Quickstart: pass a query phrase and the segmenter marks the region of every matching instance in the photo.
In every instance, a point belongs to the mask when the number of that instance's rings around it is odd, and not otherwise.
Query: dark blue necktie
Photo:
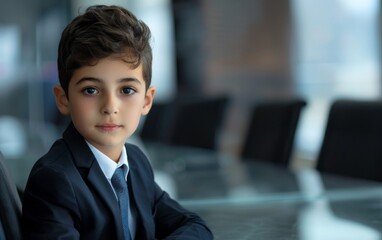
[[[114,174],[111,179],[111,182],[114,188],[117,195],[120,209],[121,213],[123,228],[124,232],[125,240],[130,240],[131,238],[129,230],[128,210],[129,208],[129,195],[128,193],[127,182],[125,181],[124,172],[122,167],[117,168]]]

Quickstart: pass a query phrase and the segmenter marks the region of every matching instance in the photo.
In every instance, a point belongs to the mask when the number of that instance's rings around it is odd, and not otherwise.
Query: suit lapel
[[[63,138],[68,146],[71,152],[74,159],[74,163],[82,174],[82,177],[88,179],[88,181],[99,195],[106,205],[110,210],[114,218],[117,234],[118,239],[122,239],[123,237],[122,221],[121,220],[118,203],[110,184],[104,175],[99,165],[91,151],[86,143],[83,138],[74,127],[73,123],[71,123],[64,133]]]
[[[118,240],[123,238],[123,232],[122,223],[120,215],[120,211],[117,200],[113,191],[109,183],[105,177],[102,171],[97,162],[98,161],[93,161],[93,165],[90,167],[88,177],[89,183],[91,184],[101,197],[101,198],[109,208],[111,211],[116,223],[117,233]]]
[[[148,177],[141,174],[142,169],[138,168],[139,161],[144,159],[139,159],[138,155],[134,153],[135,151],[127,144],[126,146],[130,170],[129,173],[128,183],[130,195],[130,199],[134,201],[134,205],[136,209],[137,213],[137,224],[136,239],[152,239],[155,234],[153,231],[152,217],[151,212],[152,207],[147,204],[148,197],[144,190],[143,186],[146,186],[144,182],[143,177]]]

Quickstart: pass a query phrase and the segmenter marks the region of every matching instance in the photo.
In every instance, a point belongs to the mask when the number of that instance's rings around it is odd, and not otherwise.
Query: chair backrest
[[[225,111],[229,102],[228,97],[222,97],[206,98],[194,100],[178,100],[177,107],[171,128],[171,135],[169,138],[169,144],[188,146],[209,149],[215,150],[218,148],[219,140],[219,135],[221,132],[222,124],[225,116]]]
[[[3,225],[1,221],[1,217],[0,220],[0,239],[6,239],[6,238]]]
[[[14,240],[22,238],[21,229],[21,203],[19,195],[17,189],[16,185],[11,177],[7,168],[3,157],[0,152],[0,220],[3,230],[6,239],[10,239]]]
[[[290,100],[282,100],[262,102],[255,105],[250,118],[248,131],[244,137],[243,148],[241,154],[241,158],[248,160],[254,160],[265,161],[287,166],[290,160],[293,147],[296,129],[299,121],[302,108],[306,105],[306,101],[299,99],[294,99]]]
[[[317,168],[319,171],[337,174],[346,176],[373,180],[382,181],[382,101],[374,101],[336,100],[331,106],[327,122],[326,129],[317,161]]]
[[[149,113],[145,118],[140,132],[140,136],[143,141],[160,142],[164,143],[168,142],[168,139],[170,134],[169,130],[173,120],[176,108],[175,102],[163,102],[159,103],[154,103]]]

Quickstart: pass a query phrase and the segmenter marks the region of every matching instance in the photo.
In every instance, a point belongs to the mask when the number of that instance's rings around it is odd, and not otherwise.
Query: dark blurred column
[[[205,24],[204,26],[204,18],[202,8],[203,4],[203,0],[172,0],[172,5],[174,21],[174,25],[175,39],[177,79],[178,92],[187,93],[199,92],[201,88],[203,80],[204,50],[202,45],[205,40],[204,33]]]
[[[294,82],[292,78],[291,47],[291,21],[290,2],[286,0],[241,0],[237,1],[223,0],[205,0],[203,5],[205,29],[203,45],[206,54],[205,58],[203,91],[209,94],[227,94],[231,96],[232,103],[227,115],[225,130],[222,136],[221,143],[222,150],[231,153],[237,154],[241,149],[244,134],[247,129],[250,108],[259,100],[278,98],[288,98],[294,95]]]
[[[243,131],[245,131],[248,107],[255,101],[260,99],[289,97],[294,95],[294,82],[291,76],[291,13],[289,0],[240,0],[236,1],[228,0],[173,0],[177,60],[178,82],[180,92],[190,92],[209,96],[213,95],[228,94],[233,101],[228,114],[226,130],[222,137],[227,140],[222,140],[224,149],[232,152],[239,149]]]
[[[382,31],[381,26],[382,28],[382,3],[379,3],[379,10],[378,12],[379,16],[379,20],[377,28],[378,34],[378,38],[379,46],[378,44],[379,50],[378,49],[379,56],[379,62],[382,63]],[[382,82],[382,78],[381,77],[380,82]],[[382,89],[380,89],[381,91],[382,93]],[[379,85],[382,86],[382,84]],[[382,69],[382,66],[381,67]]]
[[[203,47],[206,53],[204,72],[206,80],[203,85],[207,92],[228,92],[246,96],[250,98],[257,97],[270,97],[282,95],[289,95],[293,88],[291,77],[291,21],[290,4],[288,0],[281,1],[275,0],[241,0],[237,1],[223,0],[203,1],[205,32],[203,40]]]
[[[234,92],[240,95],[246,95],[253,97],[253,91],[256,90],[256,96],[289,95],[293,90],[293,82],[291,78],[291,19],[290,4],[288,0],[283,1],[271,0],[242,0],[238,1],[222,0],[173,0],[177,66],[177,79],[180,90],[191,91],[198,91],[208,94],[213,94],[217,92]]]

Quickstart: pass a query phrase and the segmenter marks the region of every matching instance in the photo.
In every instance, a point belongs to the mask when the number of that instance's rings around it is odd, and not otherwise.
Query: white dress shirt
[[[115,162],[96,148],[88,142],[86,140],[86,142],[91,150],[97,161],[101,169],[108,181],[115,194],[116,198],[118,199],[117,195],[115,191],[111,182],[111,179],[116,169],[121,166],[126,165],[125,171],[124,176],[125,174],[125,180],[127,180],[127,177],[129,172],[129,168],[128,159],[125,146],[124,148],[123,146],[121,153],[118,163]],[[129,228],[132,239],[135,237],[136,221],[135,217],[136,215],[135,211],[132,209],[130,203],[129,205]]]

